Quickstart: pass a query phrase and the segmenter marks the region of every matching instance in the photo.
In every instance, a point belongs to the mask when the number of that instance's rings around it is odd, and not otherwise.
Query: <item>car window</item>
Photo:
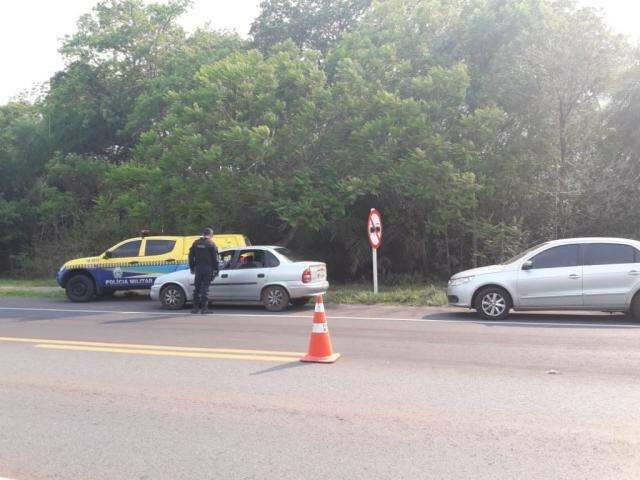
[[[303,259],[298,255],[294,252],[286,248],[282,247],[277,247],[279,248],[275,248],[275,251],[282,256],[291,262],[293,262],[302,261]]]
[[[265,255],[263,250],[242,250],[239,254],[238,258],[233,268],[238,269],[264,268],[265,264]]]
[[[141,244],[141,240],[135,240],[133,241],[127,242],[121,245],[115,249],[111,251],[111,258],[138,257]]]
[[[264,266],[268,268],[273,268],[279,266],[280,264],[279,260],[272,253],[268,251],[264,251],[265,257],[265,262]]]
[[[221,252],[219,255],[219,269],[221,270],[230,268],[231,263],[233,259],[235,253],[234,249],[229,251]]]
[[[154,256],[161,255],[172,252],[176,242],[173,240],[151,240],[147,239],[145,247],[145,256]]]
[[[533,264],[532,268],[537,269],[551,268],[570,267],[578,265],[579,249],[578,245],[572,244],[574,245],[564,245],[550,248],[538,254],[531,259]]]
[[[636,251],[631,245],[618,244],[594,243],[584,245],[584,255],[585,265],[603,265],[622,264],[635,263],[636,259]]]

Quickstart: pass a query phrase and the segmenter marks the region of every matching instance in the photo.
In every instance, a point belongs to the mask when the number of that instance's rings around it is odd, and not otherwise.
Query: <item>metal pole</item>
[[[378,278],[377,257],[377,249],[373,248],[372,248],[373,270],[373,278],[374,290],[374,294],[378,295]]]

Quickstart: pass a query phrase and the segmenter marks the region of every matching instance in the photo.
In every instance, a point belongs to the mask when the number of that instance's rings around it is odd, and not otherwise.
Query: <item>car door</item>
[[[100,268],[98,272],[98,283],[109,289],[131,289],[142,288],[136,278],[138,274],[135,270],[139,265],[141,260],[140,256],[142,243],[142,238],[138,238],[125,241],[113,247],[106,252],[100,262]]]
[[[211,284],[209,294],[210,298],[216,301],[233,300],[236,293],[233,283],[233,267],[237,257],[238,250],[227,250],[219,253],[219,265],[220,269],[217,276],[214,279]]]
[[[132,273],[137,273],[138,282],[151,285],[158,276],[173,272],[177,269],[180,262],[177,250],[180,247],[175,238],[148,238],[143,239],[142,250],[142,256],[139,260],[139,264],[135,264],[128,270]]]
[[[640,253],[632,245],[613,243],[590,243],[584,245],[583,289],[584,305],[589,307],[616,308],[626,308],[628,298],[640,280]]]
[[[228,276],[223,279],[228,282],[228,290],[231,298],[235,300],[259,301],[262,289],[267,279],[269,268],[265,264],[265,251],[260,249],[241,249],[238,254],[231,269],[224,273]]]
[[[579,244],[570,244],[551,247],[526,260],[518,274],[517,287],[518,304],[522,307],[533,308],[578,308],[582,306],[582,268],[580,260],[580,249]],[[530,268],[526,268],[527,260],[531,261]]]

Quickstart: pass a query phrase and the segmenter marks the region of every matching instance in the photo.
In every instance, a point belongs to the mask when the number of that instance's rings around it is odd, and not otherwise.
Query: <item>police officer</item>
[[[213,232],[212,228],[205,228],[202,237],[194,241],[189,251],[189,265],[191,273],[195,273],[195,285],[192,314],[199,311],[203,314],[209,313],[208,306],[208,292],[210,284],[218,273],[218,252],[216,247],[212,240]]]

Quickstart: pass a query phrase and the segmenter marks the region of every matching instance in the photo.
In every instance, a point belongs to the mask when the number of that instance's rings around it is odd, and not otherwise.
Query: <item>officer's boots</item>
[[[192,310],[191,308],[191,313],[193,314],[197,314],[200,310],[200,302],[194,299],[193,306]]]
[[[211,313],[211,312],[208,307],[208,302],[203,302],[200,312],[202,314],[207,314]]]

